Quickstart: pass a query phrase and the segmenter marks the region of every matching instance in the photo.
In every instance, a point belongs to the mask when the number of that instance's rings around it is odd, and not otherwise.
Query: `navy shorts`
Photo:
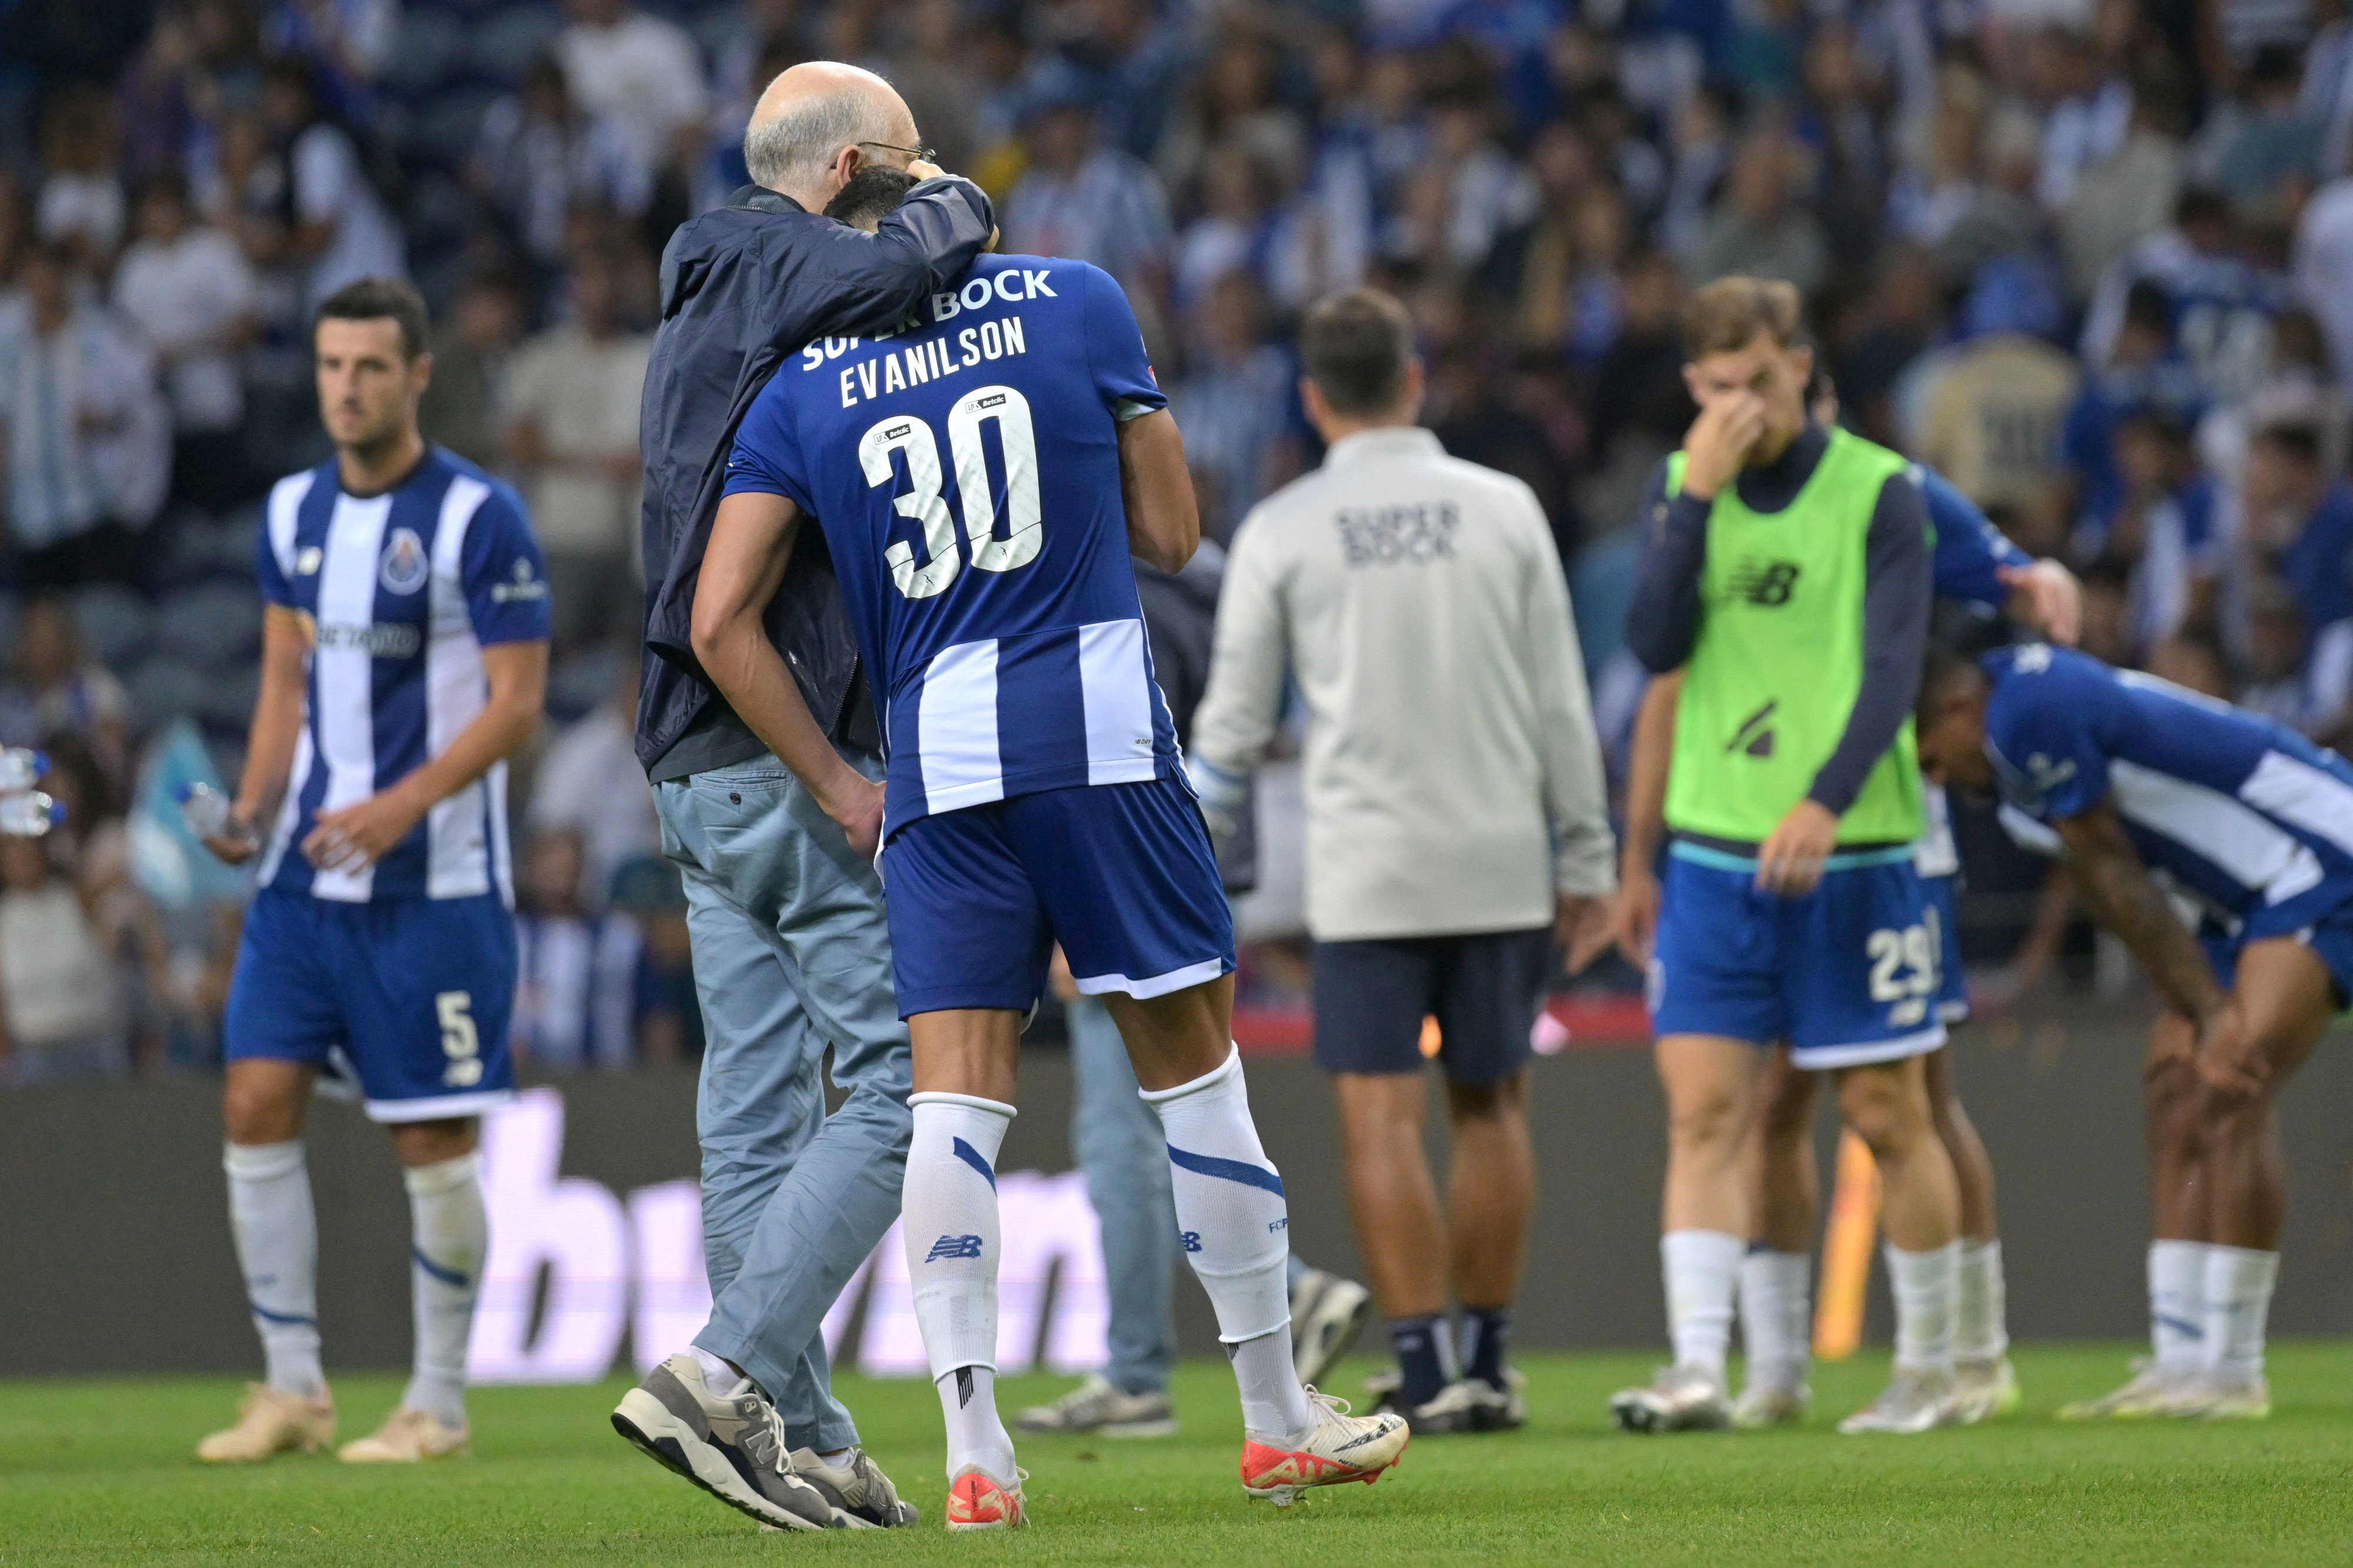
[[[512,1097],[515,1082],[507,1037],[517,977],[517,948],[512,916],[497,895],[440,900],[412,898],[351,903],[264,888],[248,906],[225,1016],[226,1059],[270,1058],[305,1062],[355,1078],[371,1120],[399,1122],[472,1116]]]
[[[1934,1011],[1938,1021],[1949,1025],[1967,1021],[1971,1013],[1962,958],[1957,917],[1957,878],[1950,875],[1921,877],[1929,942],[1939,950],[1939,984]]]
[[[1393,1074],[1419,1071],[1426,1061],[1420,1046],[1426,1020],[1435,1019],[1438,1030],[1438,1060],[1451,1079],[1473,1085],[1498,1082],[1521,1071],[1532,1053],[1531,1033],[1552,964],[1552,931],[1547,927],[1491,933],[1317,942],[1314,949],[1314,1059],[1329,1072]]]
[[[1943,952],[1930,932],[1926,897],[1908,848],[1831,856],[1818,888],[1801,898],[1783,898],[1755,887],[1755,862],[1679,842],[1670,850],[1648,995],[1656,1034],[1712,1034],[1767,1046],[1787,1041],[1797,1068],[1820,1070],[1900,1059],[1935,1050],[1945,1042],[1945,1027],[1936,1016]]]
[[[1199,808],[1188,786],[1176,779],[1042,791],[919,817],[894,833],[880,858],[901,1017],[951,1008],[1029,1010],[1042,994],[1053,944],[1059,940],[1082,994],[1124,993],[1144,1000],[1208,982],[1234,969],[1233,922]]]

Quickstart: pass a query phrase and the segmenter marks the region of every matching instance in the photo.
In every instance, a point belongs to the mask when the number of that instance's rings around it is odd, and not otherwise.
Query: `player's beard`
[[[879,163],[862,163],[824,208],[824,215],[852,226],[870,227],[896,207],[917,180],[907,172]]]

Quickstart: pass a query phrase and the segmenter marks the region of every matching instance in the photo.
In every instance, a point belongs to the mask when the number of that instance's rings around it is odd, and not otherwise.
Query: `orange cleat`
[[[946,1527],[953,1531],[1002,1530],[1024,1526],[1028,1522],[1021,1482],[1027,1479],[1027,1472],[1017,1469],[1015,1480],[1008,1488],[976,1466],[965,1466],[953,1476],[944,1510]]]
[[[1303,1489],[1357,1481],[1372,1485],[1380,1473],[1397,1463],[1410,1438],[1406,1420],[1391,1412],[1363,1417],[1352,1417],[1345,1401],[1307,1390],[1316,1421],[1298,1447],[1284,1447],[1247,1437],[1240,1473],[1247,1494],[1287,1508]]]

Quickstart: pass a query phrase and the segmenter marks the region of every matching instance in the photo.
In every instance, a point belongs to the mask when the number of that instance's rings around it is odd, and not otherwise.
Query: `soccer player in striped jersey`
[[[1919,747],[1925,767],[1959,787],[2000,793],[2004,822],[2021,841],[2065,857],[2084,901],[2132,951],[2166,1004],[2150,1033],[2145,1085],[2156,1236],[2147,1259],[2154,1360],[2113,1395],[2062,1410],[2062,1415],[2259,1418],[2270,1411],[2263,1353],[2285,1200],[2273,1100],[2353,994],[2353,765],[2263,717],[2073,651],[2035,645],[2000,650],[1978,662],[1933,652],[1919,702]],[[2174,894],[2199,910],[2195,934],[2175,911]]]
[[[227,825],[207,844],[231,864],[259,858],[225,1018],[227,1155],[232,1230],[268,1368],[233,1426],[199,1445],[206,1461],[254,1461],[332,1442],[336,1417],[322,1372],[315,1298],[316,1225],[301,1139],[310,1092],[323,1072],[357,1089],[370,1118],[387,1126],[411,1201],[415,1372],[398,1406],[377,1432],[340,1450],[349,1462],[413,1461],[462,1453],[469,1438],[462,1374],[487,1233],[475,1154],[480,1113],[513,1093],[506,1032],[517,973],[504,760],[537,726],[545,682],[549,606],[540,552],[513,490],[420,437],[416,407],[430,374],[423,301],[406,282],[364,279],[323,300],[313,330],[318,397],[336,456],[273,487],[258,560],[265,607],[263,669],[244,774]]]
[[[763,662],[769,700],[744,715],[865,854],[881,853],[900,1009],[909,1020],[916,1093],[902,1212],[915,1305],[947,1426],[950,1528],[997,1528],[1024,1521],[1014,1449],[995,1408],[997,1152],[1010,1121],[1019,1032],[1059,939],[1079,991],[1103,998],[1166,1133],[1180,1237],[1213,1305],[1240,1384],[1246,1437],[1241,1477],[1250,1493],[1286,1504],[1301,1487],[1372,1479],[1403,1450],[1408,1429],[1397,1416],[1358,1417],[1303,1386],[1293,1368],[1285,1276],[1288,1217],[1281,1179],[1261,1147],[1229,1033],[1233,931],[1210,847],[1152,670],[1129,552],[1173,572],[1194,553],[1199,529],[1179,434],[1153,377],[1129,302],[1106,274],[1081,261],[988,256],[891,335],[817,343],[778,371],[744,421],[710,545],[711,562],[751,552],[762,569],[733,575],[773,584],[807,517],[819,522],[884,712],[889,771],[880,786],[840,762],[765,638],[742,639],[743,657]],[[698,595],[696,626],[727,615]]]

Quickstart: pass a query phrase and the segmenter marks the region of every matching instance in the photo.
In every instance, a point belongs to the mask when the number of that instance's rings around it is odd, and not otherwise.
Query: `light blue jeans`
[[[897,1015],[881,889],[875,873],[779,762],[765,756],[655,786],[665,854],[682,868],[695,978],[706,1030],[698,1105],[706,1262],[715,1305],[697,1345],[742,1367],[776,1400],[790,1445],[828,1451],[859,1442],[853,1419],[832,1394],[820,1323],[842,1289],[897,1216],[911,1133],[909,1035]],[[831,1045],[833,1082],[848,1095],[839,1110],[826,1113],[822,1058]],[[844,753],[869,776],[881,777],[880,760]]]
[[[1166,1139],[1157,1113],[1143,1099],[1123,1041],[1104,1005],[1092,996],[1080,996],[1065,1007],[1074,1081],[1072,1145],[1102,1230],[1109,1309],[1105,1378],[1129,1394],[1166,1390],[1176,1349],[1172,1289],[1179,1247]],[[1288,1260],[1293,1288],[1304,1268],[1294,1253]]]

